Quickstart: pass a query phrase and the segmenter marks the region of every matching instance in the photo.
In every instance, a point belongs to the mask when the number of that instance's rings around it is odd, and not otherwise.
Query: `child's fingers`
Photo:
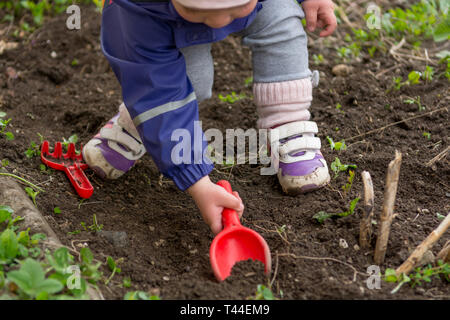
[[[214,235],[217,235],[223,228],[222,224],[221,219],[218,219],[218,220],[211,222],[209,226]]]
[[[237,191],[234,191],[233,194],[236,198],[238,198],[241,203],[242,203],[242,200]],[[242,216],[244,207],[242,207],[242,210],[236,210],[240,218]]]
[[[324,15],[321,19],[321,23],[324,27],[325,25],[325,29],[321,31],[320,35],[321,37],[325,37],[330,35],[333,33],[337,26],[337,21],[335,15],[332,13],[334,12],[328,12],[330,13]]]
[[[306,26],[308,31],[312,32],[316,29],[317,23],[317,8],[310,8],[307,10],[305,10]]]
[[[220,204],[223,207],[232,209],[242,214],[244,207],[241,199],[235,195],[234,194],[225,193]]]

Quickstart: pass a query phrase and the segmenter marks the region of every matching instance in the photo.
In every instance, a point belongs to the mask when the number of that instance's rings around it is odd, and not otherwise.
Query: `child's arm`
[[[305,13],[306,18],[307,30],[313,32],[316,28],[325,29],[320,32],[320,37],[325,37],[331,35],[337,27],[336,17],[334,13],[334,3],[330,0],[307,0],[302,3],[302,7]]]
[[[244,208],[242,201],[237,192],[233,192],[233,195],[229,194],[224,188],[213,183],[209,178],[209,176],[205,176],[190,187],[187,190],[194,200],[201,213],[204,220],[209,226],[214,234],[218,233],[223,229],[222,222],[222,212],[225,207],[233,209],[241,216],[243,212]]]
[[[225,206],[236,210],[241,215],[243,211],[242,201],[237,194],[231,195],[221,187],[211,182],[208,176],[214,166],[203,157],[207,142],[201,139],[201,126],[198,122],[198,105],[193,88],[187,76],[184,57],[175,46],[175,40],[170,22],[152,18],[151,12],[129,2],[120,0],[114,2],[103,10],[102,19],[102,49],[118,79],[122,87],[123,99],[144,144],[155,163],[163,174],[172,179],[180,190],[188,190],[198,207],[205,221],[214,233],[218,233],[222,228],[221,212]],[[179,145],[181,137],[183,146],[190,146],[183,150],[182,157],[175,147]]]

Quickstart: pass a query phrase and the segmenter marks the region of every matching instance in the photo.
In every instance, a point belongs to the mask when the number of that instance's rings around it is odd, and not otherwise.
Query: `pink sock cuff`
[[[312,102],[312,83],[310,78],[305,78],[303,79],[282,82],[266,83],[255,83],[253,87],[254,100],[256,105],[261,106],[274,105]]]
[[[254,99],[259,117],[257,124],[259,128],[270,128],[294,121],[304,121],[310,119],[310,113],[308,110],[312,100],[312,83],[310,78],[297,80],[271,83],[255,83],[253,87]]]

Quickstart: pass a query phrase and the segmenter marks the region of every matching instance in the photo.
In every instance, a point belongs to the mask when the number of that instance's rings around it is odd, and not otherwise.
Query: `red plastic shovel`
[[[87,164],[83,163],[83,158],[81,153],[77,154],[75,149],[75,145],[71,142],[68,146],[68,150],[66,154],[62,154],[62,146],[61,142],[57,142],[53,153],[49,153],[49,142],[44,140],[41,149],[41,159],[44,164],[54,169],[64,171],[80,197],[85,198],[89,198],[93,192],[93,187],[84,173],[84,170],[88,168]],[[52,160],[47,159],[46,156],[50,156]]]
[[[230,275],[232,268],[236,262],[251,259],[260,261],[265,264],[265,273],[268,274],[271,270],[271,256],[269,247],[263,237],[253,230],[242,226],[240,222],[239,217],[236,211],[225,207],[222,213],[222,220],[224,228],[214,239],[210,247],[210,262],[215,275],[218,281],[222,281]],[[216,183],[232,194],[232,187],[227,180],[222,180]]]

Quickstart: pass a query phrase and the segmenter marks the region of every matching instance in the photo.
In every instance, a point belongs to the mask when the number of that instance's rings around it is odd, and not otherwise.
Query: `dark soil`
[[[276,297],[284,299],[448,299],[450,295],[448,283],[435,277],[432,282],[413,288],[405,284],[394,296],[389,293],[395,285],[382,282],[379,291],[366,287],[367,269],[373,263],[374,238],[369,251],[358,248],[359,224],[362,213],[362,200],[354,214],[343,218],[327,220],[321,225],[311,217],[319,211],[338,212],[346,211],[351,200],[362,195],[363,188],[360,173],[364,170],[369,171],[374,181],[376,216],[381,212],[386,168],[398,149],[403,155],[394,219],[385,262],[380,269],[397,268],[418,244],[442,221],[437,216],[448,214],[450,206],[449,165],[447,157],[429,167],[424,165],[449,145],[449,123],[448,110],[424,114],[449,105],[449,87],[446,78],[438,76],[443,67],[435,66],[436,74],[432,82],[385,93],[395,76],[406,76],[413,69],[423,70],[426,66],[417,60],[398,62],[388,55],[377,54],[374,58],[348,62],[355,70],[345,77],[334,76],[331,70],[338,63],[334,48],[340,39],[319,40],[312,35],[310,42],[310,55],[322,53],[326,60],[324,64],[310,67],[321,71],[321,84],[314,92],[312,119],[318,123],[325,157],[330,165],[337,155],[343,163],[357,165],[356,177],[350,192],[346,195],[341,189],[349,175],[342,173],[322,190],[294,197],[284,195],[275,176],[260,176],[260,165],[217,166],[211,175],[212,180],[228,179],[246,205],[242,223],[263,235],[270,247],[274,264],[269,278],[234,272],[230,280],[218,284],[209,265],[209,249],[213,236],[202,220],[191,198],[160,174],[149,156],[144,156],[129,173],[115,181],[105,181],[95,176],[91,170],[85,171],[96,190],[90,199],[81,201],[64,174],[56,171],[40,172],[40,157],[26,158],[25,153],[32,141],[39,143],[38,133],[53,144],[76,133],[83,145],[116,113],[121,100],[121,91],[117,81],[101,51],[99,43],[100,15],[94,8],[82,8],[82,29],[71,31],[66,28],[64,15],[48,20],[44,26],[18,40],[6,32],[8,24],[0,25],[2,39],[20,42],[18,48],[4,53],[0,58],[0,109],[12,119],[8,127],[16,136],[12,142],[0,136],[0,159],[10,160],[6,170],[39,184],[46,190],[37,196],[37,206],[65,245],[78,249],[79,243],[86,243],[100,262],[108,256],[125,259],[120,265],[122,270],[107,287],[101,283],[100,287],[106,299],[122,299],[127,291],[140,290],[160,295],[162,299],[244,299],[255,295],[257,285],[273,283],[272,289]],[[256,124],[255,106],[249,97],[230,105],[220,101],[216,95],[237,92],[252,96],[251,87],[245,87],[244,80],[252,75],[249,49],[240,46],[238,38],[230,37],[212,47],[216,69],[213,98],[202,103],[200,116],[203,121],[203,129],[254,128]],[[330,135],[336,142],[345,138],[349,149],[339,152],[331,151],[325,137]],[[81,224],[91,225],[94,213],[106,234],[83,230]],[[364,136],[353,137],[417,115],[424,115]],[[417,105],[405,104],[404,99],[419,96],[426,111],[419,111]],[[432,248],[435,255],[450,238],[448,231]],[[131,277],[132,288],[122,288],[123,277]],[[347,249],[340,246],[340,239],[346,239]],[[62,208],[60,214],[54,214],[54,207]],[[17,72],[17,78],[11,77],[11,68]],[[423,131],[431,134],[429,139],[423,136]],[[375,75],[392,68],[380,76]]]

